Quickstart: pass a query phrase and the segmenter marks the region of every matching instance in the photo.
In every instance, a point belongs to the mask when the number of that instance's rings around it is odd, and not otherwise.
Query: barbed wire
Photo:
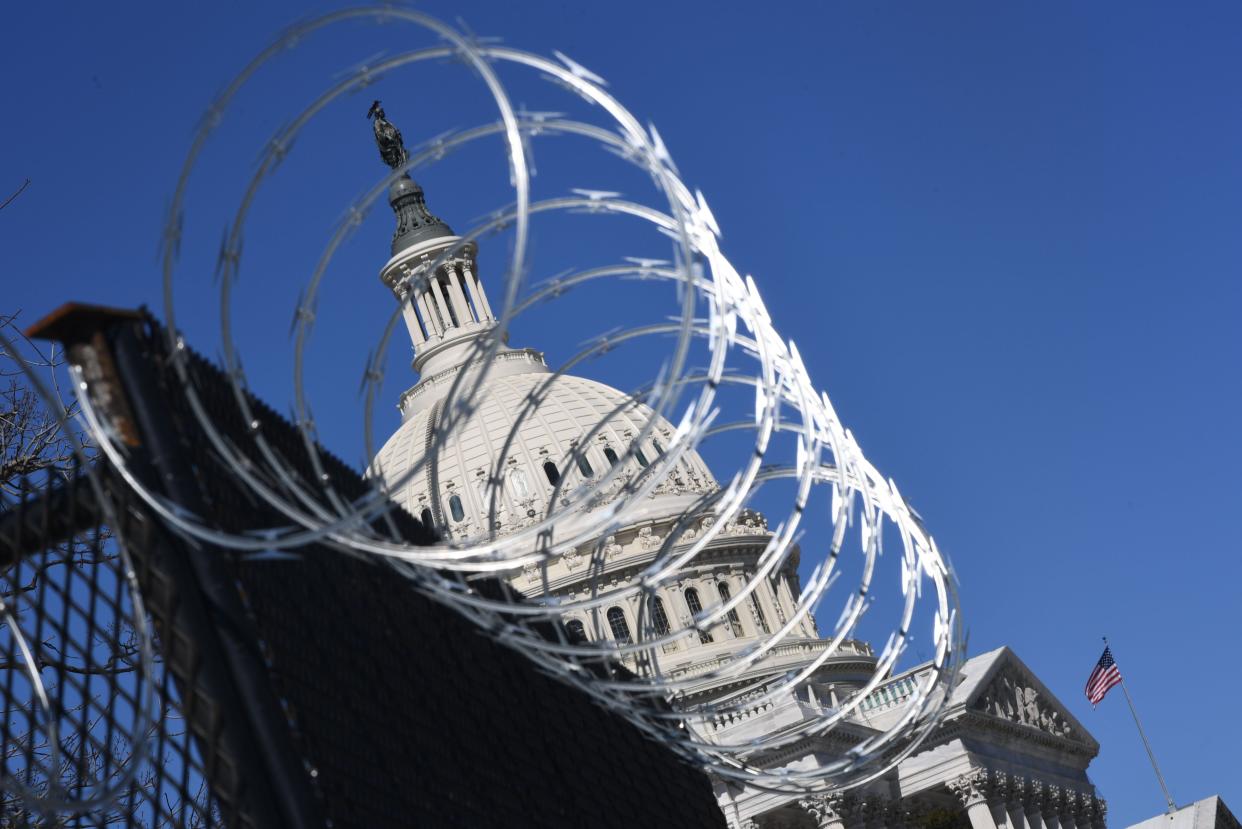
[[[237,552],[290,551],[315,542],[387,565],[442,602],[716,776],[755,789],[796,795],[857,785],[887,773],[938,724],[965,650],[955,584],[948,561],[893,483],[871,464],[825,394],[813,382],[795,345],[779,334],[754,279],[738,272],[721,249],[719,228],[704,196],[685,185],[655,127],[646,127],[606,90],[602,78],[558,52],[554,59],[485,41],[411,8],[384,6],[344,9],[292,27],[252,60],[205,111],[180,172],[161,237],[161,263],[171,367],[208,442],[247,488],[286,519],[283,524],[229,532],[144,485],[85,394],[80,394],[83,417],[101,451],[151,509],[179,534]],[[378,458],[375,422],[394,334],[406,314],[417,314],[417,288],[490,235],[512,234],[496,325],[475,338],[449,385],[422,453],[395,472],[373,461],[368,495],[352,498],[336,488],[322,456],[305,381],[318,304],[332,262],[381,197],[410,172],[450,160],[459,150],[498,136],[503,142],[513,198],[461,236],[452,236],[409,271],[405,291],[373,345],[362,378],[365,457]],[[496,108],[496,120],[445,134],[410,151],[406,160],[344,208],[295,302],[292,411],[314,476],[305,478],[267,440],[252,405],[232,308],[250,209],[303,130],[334,100],[390,74],[453,58]],[[198,396],[178,320],[178,289],[189,182],[205,146],[246,84],[270,62],[303,44],[308,35],[349,21],[406,26],[433,44],[348,69],[266,141],[217,256],[223,362],[241,417],[251,425],[252,451],[229,441]],[[512,324],[549,303],[564,303],[583,288],[630,280],[673,288],[666,318],[601,333],[530,385],[489,460],[479,533],[453,533],[431,547],[408,545],[383,519],[475,422]],[[571,444],[541,508],[513,527],[504,522],[506,457],[574,369],[613,351],[656,343],[663,349],[649,380],[625,393]],[[886,560],[897,572],[896,617],[865,678],[781,730],[731,736],[721,726],[803,693],[834,659],[859,652],[853,640],[874,598],[886,537],[898,543]],[[561,215],[620,218],[638,223],[670,248],[668,261],[627,256],[530,283],[541,263],[530,255],[535,218]],[[551,135],[599,146],[647,175],[658,198],[652,204],[599,190],[532,196],[530,146]],[[726,630],[776,575],[797,568],[809,511],[830,523],[820,557],[774,627],[728,652],[704,651],[701,659],[669,664],[664,650]],[[809,769],[782,764],[781,754],[855,721],[894,674],[919,625],[931,627],[932,660],[909,676],[898,711],[849,748]],[[740,525],[755,551],[736,592],[686,615],[654,619],[653,601],[723,546]],[[548,96],[574,95],[591,105],[599,123],[514,107],[500,75],[523,72],[548,82]],[[609,561],[609,539],[649,519],[654,502],[677,505],[661,518],[664,533],[620,579]],[[699,452],[724,437],[749,444],[730,471],[668,499],[668,480],[702,464]],[[776,669],[773,655],[809,637],[833,589],[844,596],[838,621],[802,661]],[[590,468],[588,449],[622,421],[634,427],[615,462],[571,487],[569,471]],[[599,614],[615,604],[633,608],[638,636],[608,636]],[[764,485],[793,491],[787,507],[756,509]],[[592,621],[596,636],[570,636],[563,624],[571,619]],[[505,586],[498,596],[471,586],[482,575]],[[587,565],[568,588],[566,562],[586,557]],[[848,560],[858,572],[856,585],[836,590]],[[652,459],[640,447],[658,436],[668,441]],[[733,393],[745,389],[754,405],[738,405]]]

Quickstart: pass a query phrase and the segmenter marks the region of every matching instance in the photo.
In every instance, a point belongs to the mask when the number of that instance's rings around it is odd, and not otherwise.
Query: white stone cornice
[[[1048,747],[1059,753],[1071,754],[1090,760],[1098,754],[1098,746],[1087,745],[1010,721],[975,711],[960,709],[956,712],[949,712],[940,728],[926,739],[924,745],[929,746],[939,745],[975,732],[994,732],[1013,737],[1025,742]]]

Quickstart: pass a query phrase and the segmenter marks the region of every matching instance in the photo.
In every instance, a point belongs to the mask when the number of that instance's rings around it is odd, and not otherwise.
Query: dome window
[[[658,455],[663,456],[664,450],[661,444],[658,440],[653,439],[652,442],[653,447]]]
[[[449,499],[448,503],[450,515],[454,522],[461,522],[464,518],[464,511],[460,497],[454,493]]]
[[[509,474],[509,482],[515,497],[521,499],[529,495],[530,490],[529,483],[524,471],[519,468],[515,468]]]
[[[582,621],[575,619],[566,622],[566,629],[568,638],[571,643],[579,643],[587,641],[584,625]]]
[[[423,525],[428,529],[432,529],[433,521],[432,514],[429,508],[423,508],[420,514],[420,519]]]
[[[560,474],[556,465],[551,461],[546,461],[543,465],[543,469],[548,480],[551,485],[556,486],[560,483]]]
[[[620,607],[614,606],[607,611],[607,617],[613,636],[614,640],[621,644],[626,644],[631,643],[632,639],[629,627],[623,611]]]
[[[610,447],[606,446],[603,450],[603,453],[607,461],[614,466],[618,463],[619,459],[615,451]]]
[[[702,606],[698,591],[694,588],[687,588],[684,594],[687,606],[693,616],[698,616],[702,611]],[[713,637],[708,631],[701,631],[699,635],[701,643],[705,644],[713,642]]]
[[[649,604],[652,626],[657,635],[664,636],[670,632],[670,624],[661,598],[657,596],[652,596]]]
[[[495,519],[503,507],[501,493],[492,487],[491,483],[486,478],[480,478],[477,482],[477,491],[482,511],[491,519]]]
[[[727,614],[729,626],[734,636],[739,638],[743,636],[744,632],[736,609],[730,609]],[[731,593],[728,585],[724,582],[719,582],[717,586],[720,597],[723,603],[727,603],[731,598]]]
[[[594,471],[585,454],[584,453],[577,456],[576,461],[577,466],[583,477],[590,478],[594,475]]]
[[[649,462],[647,458],[640,447],[635,447],[635,456],[641,467],[645,468],[649,466]]]

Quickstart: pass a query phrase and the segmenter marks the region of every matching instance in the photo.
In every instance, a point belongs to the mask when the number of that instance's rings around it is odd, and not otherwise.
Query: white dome
[[[669,421],[659,417],[652,432],[629,460],[623,459],[632,440],[640,434],[653,414],[647,406],[637,405],[615,415],[628,396],[604,384],[573,376],[557,377],[546,390],[540,387],[552,376],[538,358],[516,359],[486,378],[469,419],[455,426],[450,440],[441,447],[436,459],[422,468],[391,497],[416,517],[429,510],[436,529],[455,539],[485,534],[491,494],[486,483],[500,453],[505,450],[502,495],[497,499],[496,530],[504,534],[542,519],[554,488],[547,465],[563,474],[562,497],[605,472],[615,457],[639,470],[641,464],[655,460],[675,432]],[[446,406],[443,398],[415,408],[374,459],[374,469],[385,481],[394,482],[422,459],[432,444],[432,433]],[[686,454],[656,490],[661,500],[684,493],[705,492],[717,486],[703,460],[694,452]],[[592,436],[585,466],[567,465],[571,449],[602,421],[605,425]],[[544,395],[540,404],[525,416],[506,452],[505,443],[533,391]],[[669,511],[681,509],[680,498],[670,498]],[[430,383],[447,386],[449,378],[428,378]]]

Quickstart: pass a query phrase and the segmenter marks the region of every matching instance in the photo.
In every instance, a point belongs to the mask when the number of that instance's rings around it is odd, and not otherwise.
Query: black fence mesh
[[[0,636],[5,781],[79,800],[117,783],[124,792],[106,807],[52,819],[23,808],[19,795],[6,789],[0,826],[602,826],[724,826],[706,777],[642,735],[622,717],[602,709],[426,596],[384,563],[356,558],[319,543],[298,548],[291,557],[240,556],[171,534],[107,469],[99,470],[102,495],[124,526],[109,528],[83,475],[8,500],[0,517],[0,565],[7,613]],[[194,513],[231,532],[288,522],[238,481],[236,469],[210,447],[177,376],[167,365],[164,334],[150,321],[113,323],[106,337],[141,440],[130,468]],[[252,454],[259,435],[307,485],[318,480],[297,430],[271,409],[251,398],[252,418],[244,419],[223,373],[191,353],[191,385],[215,426],[243,454]],[[139,631],[117,538],[127,545],[152,626],[156,659],[149,679],[138,667]],[[38,651],[59,732],[48,734],[14,630],[19,629]],[[361,496],[368,486],[354,469],[325,453],[322,467],[343,498]],[[417,520],[397,510],[381,530],[420,544],[432,538]],[[142,723],[144,700],[152,701],[154,720]]]
[[[54,479],[22,479],[4,495],[0,537],[0,561],[10,564],[0,572],[0,598],[5,610],[0,626],[0,695],[4,702],[0,730],[5,788],[0,794],[0,826],[143,827],[203,827],[239,825],[218,796],[229,776],[216,773],[214,791],[191,724],[197,723],[208,745],[218,711],[196,696],[200,711],[188,710],[178,686],[195,686],[195,642],[169,628],[169,603],[175,598],[170,580],[148,548],[146,527],[119,500],[115,505],[124,527],[105,524],[91,480],[81,469]],[[149,612],[140,619],[117,538],[135,536],[126,547]],[[156,656],[145,671],[141,657],[144,620]],[[31,802],[59,808],[33,811]]]

